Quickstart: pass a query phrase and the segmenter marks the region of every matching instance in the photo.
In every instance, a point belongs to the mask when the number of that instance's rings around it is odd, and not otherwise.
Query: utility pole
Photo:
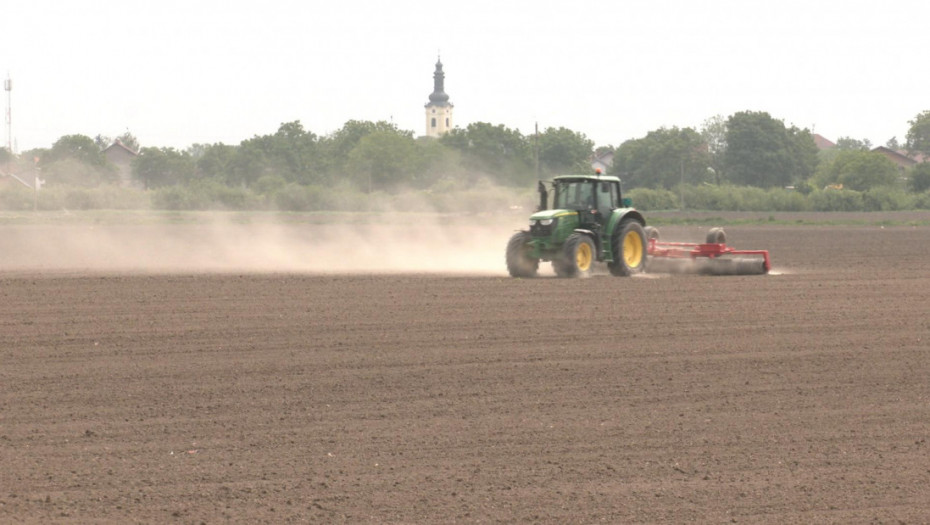
[[[6,116],[5,120],[7,125],[8,141],[7,145],[8,147],[8,161],[7,172],[12,173],[13,142],[12,133],[12,124],[11,101],[12,82],[8,72],[7,78],[4,82],[4,89],[7,94],[7,101]]]
[[[539,180],[540,178],[539,153],[539,143],[538,122],[535,123],[534,142],[534,157],[535,171],[536,179]]]
[[[685,179],[684,175],[683,158],[680,158],[680,205],[682,212],[685,208],[684,193],[684,179]]]

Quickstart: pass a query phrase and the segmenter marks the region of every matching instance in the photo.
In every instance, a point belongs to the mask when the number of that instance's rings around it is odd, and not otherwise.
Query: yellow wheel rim
[[[586,272],[590,269],[593,258],[593,254],[590,246],[587,242],[581,242],[578,246],[576,253],[576,263],[579,271]]]
[[[643,259],[643,243],[642,238],[637,231],[630,231],[625,236],[623,242],[623,258],[627,266],[631,268],[635,268],[639,267]]]

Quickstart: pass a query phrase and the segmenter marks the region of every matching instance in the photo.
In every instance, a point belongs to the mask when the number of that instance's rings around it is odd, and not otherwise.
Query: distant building
[[[131,162],[138,156],[138,152],[131,149],[126,146],[117,138],[112,144],[103,150],[104,155],[108,161],[116,167],[119,177],[121,186],[128,187],[133,185],[131,174]]]
[[[612,165],[614,157],[614,152],[609,150],[603,150],[605,151],[595,152],[591,160],[591,166],[593,171],[601,170],[599,172],[606,174]]]
[[[444,75],[441,60],[437,59],[436,68],[433,75],[434,79],[434,90],[429,96],[429,102],[425,105],[426,121],[426,135],[430,137],[438,137],[446,133],[453,128],[452,119],[453,104],[449,100],[449,95],[444,92]]]
[[[821,150],[830,149],[835,148],[836,144],[819,134],[814,134],[813,139],[817,148]]]
[[[896,150],[883,146],[872,148],[871,152],[880,153],[884,155],[898,167],[899,172],[903,172],[907,169],[917,164],[927,160],[925,156],[921,154],[910,155],[904,150]]]

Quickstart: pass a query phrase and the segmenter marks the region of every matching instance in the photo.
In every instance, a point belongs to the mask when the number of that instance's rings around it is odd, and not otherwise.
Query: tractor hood
[[[579,213],[575,210],[559,209],[553,210],[545,210],[539,211],[535,213],[530,216],[530,220],[533,221],[551,219],[559,217],[572,215],[576,215]]]

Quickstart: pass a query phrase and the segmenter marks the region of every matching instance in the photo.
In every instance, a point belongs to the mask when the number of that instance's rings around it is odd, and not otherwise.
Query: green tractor
[[[506,263],[508,271],[512,277],[534,277],[537,273],[540,261],[551,261],[555,273],[561,277],[581,277],[590,275],[597,261],[606,262],[611,275],[627,276],[644,271],[647,257],[647,236],[644,215],[631,207],[630,199],[622,199],[620,178],[598,175],[561,175],[548,182],[539,181],[540,207],[529,219],[529,229],[517,232],[509,240],[506,251]],[[550,190],[554,194],[550,208],[549,201]]]

